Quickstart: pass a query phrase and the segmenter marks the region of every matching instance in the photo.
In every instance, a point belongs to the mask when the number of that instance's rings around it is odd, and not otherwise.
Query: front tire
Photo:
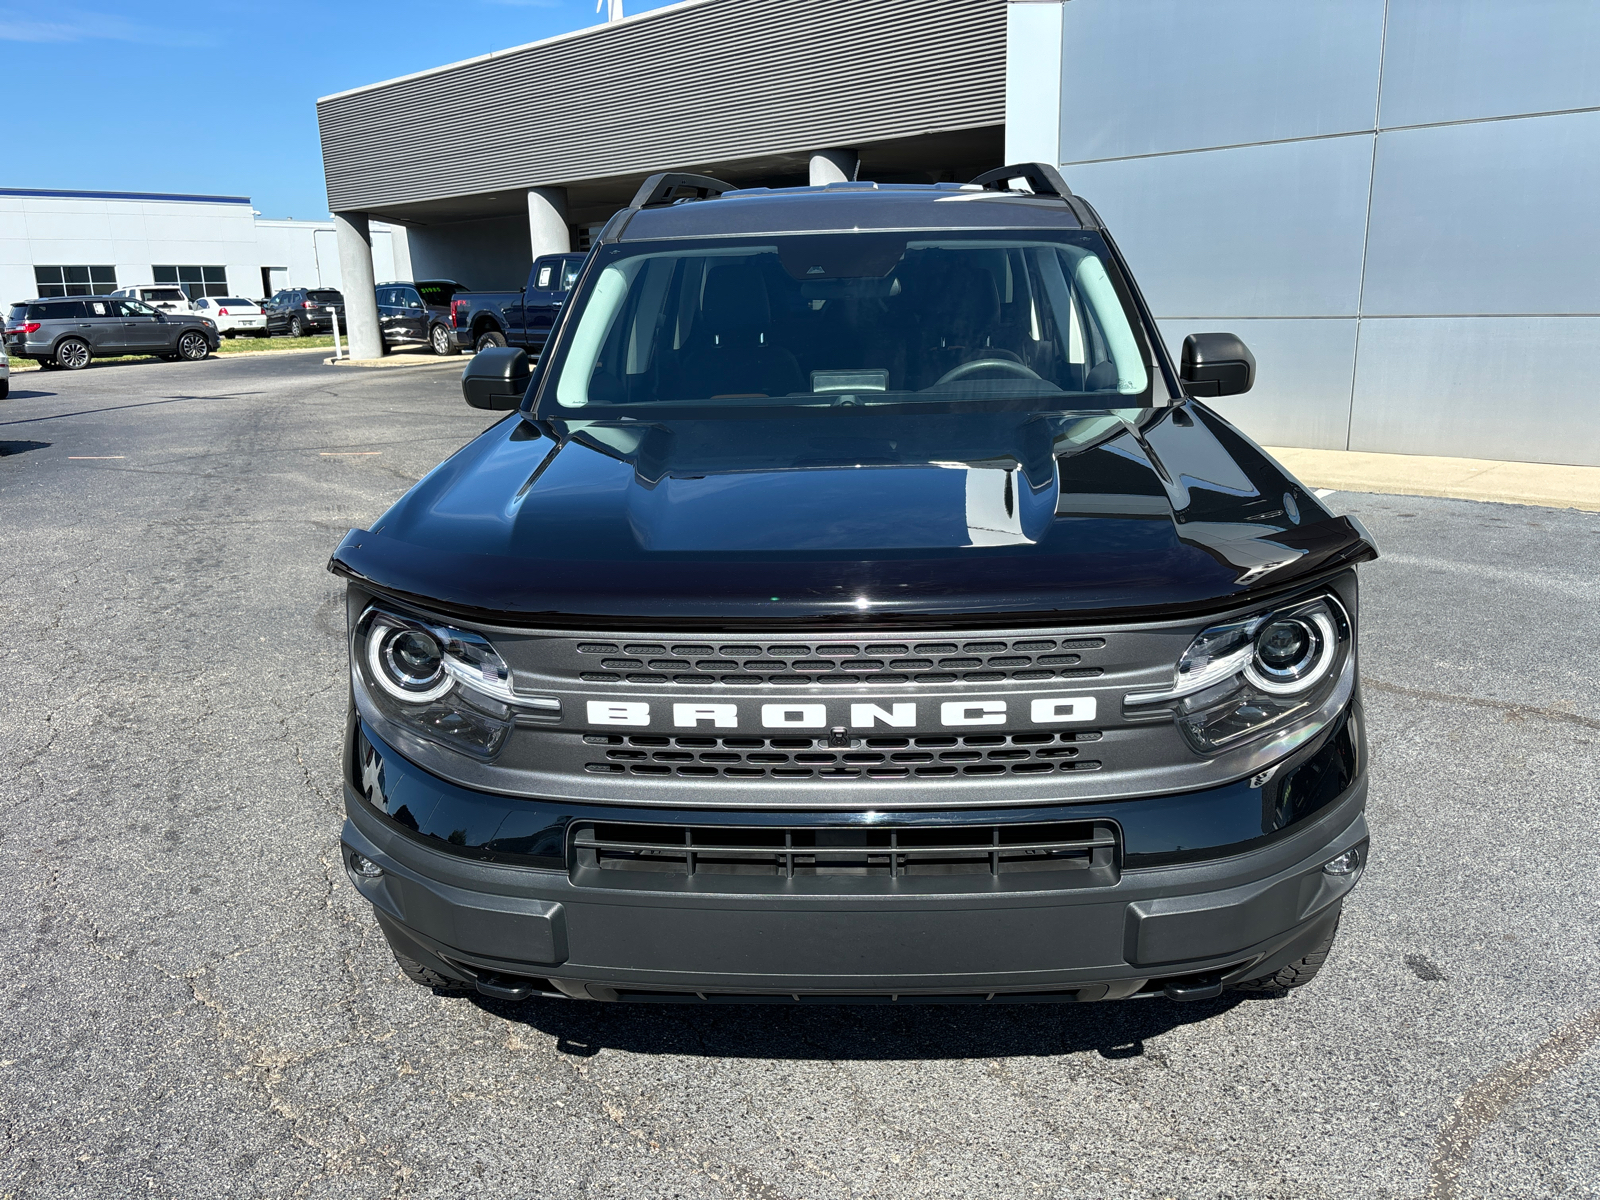
[[[68,370],[80,370],[89,366],[92,356],[90,348],[86,342],[76,338],[67,338],[57,345],[53,358],[55,365]]]
[[[1314,979],[1326,961],[1340,925],[1337,919],[1324,941],[1318,947],[1301,959],[1285,965],[1270,975],[1242,982],[1234,985],[1235,990],[1250,992],[1281,992],[1305,986]]]
[[[430,330],[430,343],[433,353],[438,356],[447,356],[459,353],[459,347],[452,331],[444,325],[433,325]]]
[[[496,330],[489,330],[480,335],[475,344],[475,350],[479,351],[489,348],[503,348],[507,346],[505,335]]]
[[[460,982],[442,975],[396,950],[391,947],[398,965],[405,976],[414,983],[434,989],[436,992],[459,995],[467,993],[473,989]]]
[[[0,380],[0,400],[6,399],[9,394],[9,379]]]
[[[177,345],[177,354],[186,361],[199,361],[205,359],[210,353],[210,346],[204,334],[192,331],[180,335]]]

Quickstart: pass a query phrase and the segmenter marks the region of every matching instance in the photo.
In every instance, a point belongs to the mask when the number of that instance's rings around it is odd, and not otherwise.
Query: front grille
[[[1004,875],[1026,872],[1090,872],[1083,885],[1112,881],[1118,842],[1117,825],[1101,821],[1068,821],[1030,824],[862,827],[780,827],[673,825],[613,822],[577,823],[572,831],[572,871],[615,871],[677,876],[728,875],[792,878],[806,876],[892,877],[939,875]]]
[[[617,683],[796,687],[810,684],[1009,683],[1097,677],[1104,669],[1084,663],[1084,652],[1104,648],[1104,638],[1057,638],[1024,636],[978,640],[801,643],[797,642],[679,643],[580,642],[575,648],[582,657],[577,677],[586,682]]]
[[[585,770],[597,774],[699,778],[812,780],[827,781],[1039,775],[1062,771],[1099,770],[1101,761],[1084,757],[1086,746],[1103,738],[1100,731],[1075,731],[853,738],[850,746],[831,746],[828,737],[720,737],[585,733],[582,740],[594,753]]]

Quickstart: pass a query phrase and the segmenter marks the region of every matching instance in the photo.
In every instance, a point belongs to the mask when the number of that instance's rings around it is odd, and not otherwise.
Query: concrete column
[[[333,213],[337,238],[341,276],[341,289],[344,299],[344,319],[351,357],[357,359],[373,359],[383,356],[383,347],[378,319],[370,228],[367,214],[357,212]]]
[[[812,152],[809,165],[809,181],[811,186],[820,186],[828,184],[855,180],[859,167],[859,157],[854,149],[826,149]]]
[[[528,214],[532,257],[536,259],[542,255],[569,252],[572,248],[567,216],[567,196],[565,187],[531,188],[527,194]]]
[[[1064,25],[1062,3],[1057,0],[1012,0],[1007,5],[1006,111],[1004,164],[1039,162],[1058,164],[1063,160],[1061,117]]]

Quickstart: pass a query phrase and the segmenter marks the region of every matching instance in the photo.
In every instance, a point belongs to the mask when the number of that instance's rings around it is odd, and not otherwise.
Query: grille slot
[[[851,643],[745,642],[718,645],[577,643],[578,678],[586,682],[653,684],[720,684],[732,687],[796,686],[871,683],[882,684],[1033,681],[1091,678],[1103,674],[1103,668],[1084,663],[1083,653],[1104,648],[1104,638],[1063,639],[1022,636],[984,640],[904,643],[868,642]]]
[[[624,822],[586,822],[575,824],[572,835],[572,871],[633,872],[657,877],[710,875],[785,878],[824,876],[891,879],[905,876],[1000,875],[1041,872],[1069,872],[1084,875],[1076,886],[1099,886],[1114,882],[1120,831],[1114,823],[1102,821],[1067,821],[1030,824],[848,827],[666,825]]]
[[[987,777],[1098,770],[1101,761],[1084,757],[1086,745],[1103,739],[1100,731],[1031,732],[856,738],[849,747],[831,747],[826,737],[716,737],[585,733],[582,742],[594,752],[585,769],[592,773],[739,779],[769,778],[826,781],[925,778]]]

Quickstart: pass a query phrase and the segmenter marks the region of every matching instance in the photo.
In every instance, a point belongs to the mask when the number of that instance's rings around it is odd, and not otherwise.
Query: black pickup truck
[[[456,339],[460,347],[478,350],[490,347],[519,347],[535,352],[541,351],[586,256],[581,253],[541,256],[533,262],[526,285],[517,292],[483,292],[460,295],[452,301],[451,310]]]

